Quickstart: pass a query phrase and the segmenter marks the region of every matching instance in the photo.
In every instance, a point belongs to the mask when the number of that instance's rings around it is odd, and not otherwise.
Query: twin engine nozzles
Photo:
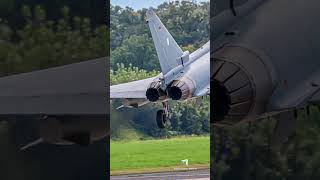
[[[146,92],[146,96],[149,101],[154,102],[155,102],[159,100],[164,99],[167,97],[171,98],[173,100],[183,100],[187,99],[191,97],[195,89],[193,84],[192,81],[186,78],[181,78],[177,80],[175,80],[170,84],[166,90],[167,91],[163,91],[160,87],[161,87],[160,81],[158,81],[152,82]]]

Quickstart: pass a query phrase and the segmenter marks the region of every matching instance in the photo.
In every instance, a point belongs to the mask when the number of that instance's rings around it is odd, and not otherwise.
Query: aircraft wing
[[[68,115],[99,114],[103,115],[108,114],[108,103],[105,102],[108,98],[108,92],[106,76],[106,73],[108,58],[101,58],[99,59],[91,60],[52,68],[9,76],[0,78],[0,116],[15,115],[34,115],[38,114],[55,115]]]
[[[205,95],[210,95],[210,84],[209,84],[202,89],[197,91],[195,95],[196,97],[207,96]]]
[[[320,103],[320,69],[319,69],[309,76],[309,77],[302,81],[298,83],[293,87],[288,88],[288,89],[285,94],[283,91],[284,88],[278,88],[278,94],[281,94],[281,96],[276,96],[277,94],[273,97],[273,101],[271,106],[273,110],[276,109],[289,109],[298,107],[304,107],[310,104],[313,104]]]
[[[279,120],[275,130],[274,138],[273,143],[280,144],[286,141],[289,135],[295,131],[297,127],[295,122],[297,120],[292,110],[295,109],[308,107],[306,106],[314,104],[316,105],[320,105],[320,70],[314,73],[308,78],[300,83],[296,83],[298,84],[283,96],[279,97],[280,99],[273,104],[276,106],[273,106],[274,110],[278,109],[278,111],[273,114]]]
[[[110,87],[110,98],[121,98],[126,99],[130,98],[141,99],[146,99],[146,91],[148,87],[153,80],[157,78],[158,77],[151,77],[153,78],[149,78],[145,79],[122,84],[114,85]]]
[[[320,104],[320,91],[319,91],[311,97],[310,101],[311,103]]]

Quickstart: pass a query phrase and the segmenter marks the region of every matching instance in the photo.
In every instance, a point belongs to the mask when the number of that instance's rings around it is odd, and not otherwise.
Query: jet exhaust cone
[[[210,119],[214,122],[218,122],[223,120],[224,118],[228,113],[230,109],[231,99],[230,101],[230,96],[226,87],[224,87],[222,83],[218,82],[217,80],[213,80],[212,85],[213,85],[212,94],[212,98],[210,98],[210,103],[212,107],[212,112],[211,110],[212,116],[213,118]]]
[[[170,97],[174,100],[180,100],[183,94],[182,90],[178,87],[174,86],[172,87],[168,90],[169,97]]]
[[[210,98],[211,110],[211,123],[233,124],[243,120],[250,112],[252,106],[254,102],[254,91],[248,76],[248,74],[235,64],[214,58],[215,62],[211,64],[213,74],[210,79],[211,93],[212,97]]]
[[[160,81],[157,80],[150,83],[149,87],[146,92],[146,96],[149,101],[151,102],[155,102],[160,100],[160,101],[165,99],[167,96],[166,92],[163,91],[160,86],[161,86],[161,85]]]
[[[159,93],[157,88],[148,88],[146,92],[146,96],[149,101],[154,102],[158,101],[160,97]]]
[[[173,100],[185,100],[192,97],[192,95],[194,91],[195,87],[192,81],[186,77],[181,77],[180,79],[173,81],[171,85],[167,90],[168,96]]]

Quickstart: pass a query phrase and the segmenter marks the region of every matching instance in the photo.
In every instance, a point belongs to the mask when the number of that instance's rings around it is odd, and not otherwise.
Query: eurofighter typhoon
[[[183,101],[195,98],[201,98],[204,96],[209,95],[210,89],[210,41],[194,52],[182,51],[182,50],[163,24],[153,10],[149,9],[146,14],[146,20],[149,26],[157,53],[161,68],[161,72],[158,76],[150,78],[117,85],[111,86],[110,91],[110,98],[117,99],[122,99],[123,105],[120,107],[139,107],[150,102],[158,103],[162,103],[163,109],[157,111],[156,120],[159,128],[164,128],[169,121],[170,111],[168,104],[169,100],[179,101]]]
[[[275,135],[280,143],[288,137],[296,128],[297,110],[304,109],[309,116],[309,105],[319,105],[320,99],[320,35],[319,14],[320,1],[314,0],[303,1],[277,0],[248,0],[244,3],[235,7],[232,0],[229,4],[231,8],[219,13],[210,20],[214,28],[211,32],[212,41],[211,58],[211,88],[211,123],[222,125],[233,125],[243,122],[253,121],[269,117],[276,117],[278,122],[275,128]]]

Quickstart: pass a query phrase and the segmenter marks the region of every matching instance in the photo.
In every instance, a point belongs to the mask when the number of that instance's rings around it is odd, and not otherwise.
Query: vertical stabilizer
[[[146,14],[147,20],[152,36],[156,48],[157,54],[159,59],[162,72],[164,75],[172,69],[178,66],[177,60],[179,57],[180,59],[183,54],[183,52],[174,39],[160,20],[159,18],[152,9],[149,9]]]

